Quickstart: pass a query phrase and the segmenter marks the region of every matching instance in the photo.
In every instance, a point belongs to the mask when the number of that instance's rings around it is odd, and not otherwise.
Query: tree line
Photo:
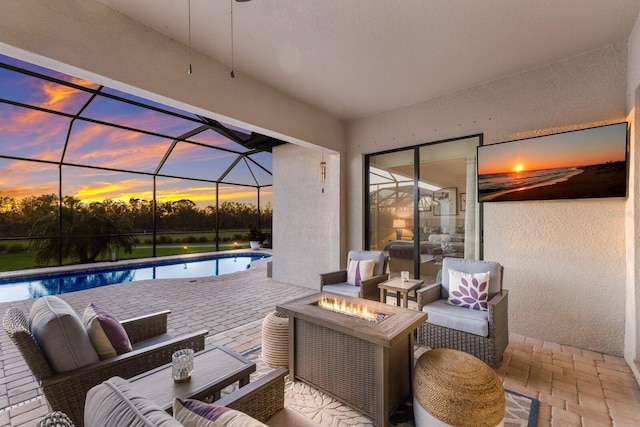
[[[128,203],[122,201],[107,199],[103,201],[86,203],[71,196],[64,196],[60,204],[56,194],[45,194],[38,196],[31,196],[18,201],[11,197],[0,196],[0,238],[31,238],[30,248],[36,253],[36,262],[45,263],[60,256],[81,262],[91,262],[115,249],[121,249],[130,254],[136,243],[136,234],[153,232],[153,201],[131,198]],[[272,208],[270,204],[259,211],[254,204],[224,201],[217,210],[215,206],[200,208],[191,200],[182,200],[156,203],[156,233],[210,232],[218,230],[246,229],[251,226],[270,226],[272,222]]]
[[[220,230],[245,229],[251,225],[258,226],[258,219],[260,215],[260,227],[269,228],[272,221],[272,207],[270,203],[260,209],[259,216],[257,206],[247,203],[225,201],[219,205],[219,209],[210,205],[200,209],[192,200],[181,200],[156,203],[157,232],[175,232],[212,231],[216,230],[216,219]],[[54,193],[37,196],[31,196],[20,200],[0,195],[0,237],[34,237],[32,227],[43,218],[57,217],[59,212],[58,198]],[[133,233],[151,233],[153,229],[153,201],[135,198],[131,198],[128,202],[108,199],[98,202],[85,203],[71,196],[64,196],[62,202],[62,209],[90,215],[95,214],[115,218],[128,224]]]

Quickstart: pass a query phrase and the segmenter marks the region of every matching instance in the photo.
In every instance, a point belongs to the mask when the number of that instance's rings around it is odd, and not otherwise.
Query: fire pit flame
[[[318,301],[318,306],[319,306],[325,309],[363,319],[370,321],[377,322],[384,320],[386,315],[374,312],[369,307],[358,304],[348,303],[345,300],[339,301],[335,298],[331,299],[324,297]]]

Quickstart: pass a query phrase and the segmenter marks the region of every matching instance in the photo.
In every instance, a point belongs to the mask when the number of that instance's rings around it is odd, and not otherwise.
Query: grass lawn
[[[8,271],[35,268],[35,255],[29,252],[22,252],[18,253],[9,253],[0,255],[0,271]],[[180,244],[161,246],[157,246],[156,251],[156,256],[162,256],[210,252],[216,252],[215,242],[207,244],[186,244],[187,250]],[[126,259],[149,258],[153,256],[153,248],[141,244],[140,247],[136,247],[130,255],[121,251],[118,252],[118,259]],[[220,250],[241,249],[249,248],[248,242],[240,242],[236,247],[232,243],[227,242],[219,244]],[[102,257],[96,261],[109,261],[111,257]],[[48,266],[55,266],[56,262],[49,262]],[[70,264],[67,259],[63,264]],[[38,266],[42,268],[47,266]]]

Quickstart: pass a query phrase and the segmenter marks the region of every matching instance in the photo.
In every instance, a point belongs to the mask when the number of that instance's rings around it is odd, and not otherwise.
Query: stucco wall
[[[640,140],[636,124],[640,116],[640,15],[628,40],[627,93],[627,106],[628,116],[631,122],[630,140],[631,144],[630,191],[634,197],[630,197],[626,206],[626,235],[631,237],[627,242],[626,249],[627,273],[625,303],[625,358],[634,370],[636,377],[640,382],[640,366],[631,362],[639,361],[640,347],[640,254],[636,247],[636,242],[640,241],[640,198],[636,196],[639,170],[640,154],[638,147]]]
[[[339,155],[323,155],[319,152],[290,144],[274,148],[274,206],[278,206],[278,211],[274,215],[274,234],[273,278],[282,282],[299,285],[320,290],[319,273],[335,271],[340,266],[341,254],[339,246],[340,226],[340,194]],[[320,163],[323,159],[327,164],[327,177],[324,187],[320,181]]]
[[[616,355],[623,354],[625,279],[625,199],[600,199],[568,201],[484,203],[484,258],[501,262],[505,268],[505,287],[510,290],[510,331],[532,337]],[[626,43],[621,43],[553,64],[415,105],[366,118],[352,123],[348,129],[349,189],[362,189],[363,154],[382,150],[480,133],[487,144],[625,120],[626,64]],[[363,194],[349,193],[349,245],[356,245],[362,241]]]

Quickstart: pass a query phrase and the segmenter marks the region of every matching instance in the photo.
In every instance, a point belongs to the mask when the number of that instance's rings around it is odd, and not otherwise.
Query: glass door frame
[[[364,163],[364,178],[363,195],[365,203],[364,207],[365,211],[363,229],[364,227],[364,248],[371,251],[372,239],[371,219],[370,176],[371,157],[404,151],[413,150],[413,218],[419,218],[419,206],[417,202],[420,197],[419,178],[420,180],[420,150],[422,147],[448,143],[468,139],[475,138],[479,139],[478,146],[483,146],[483,133],[459,137],[419,144],[419,145],[401,147],[394,149],[373,153],[365,154]],[[419,231],[420,227],[419,221],[414,220],[412,225],[413,241],[413,253],[414,271],[418,275],[420,271],[420,235]],[[484,255],[483,250],[484,246],[483,237],[483,204],[476,201],[478,212],[478,223],[476,226],[478,230],[478,259],[483,259]],[[477,178],[477,160],[476,162],[476,180]]]

